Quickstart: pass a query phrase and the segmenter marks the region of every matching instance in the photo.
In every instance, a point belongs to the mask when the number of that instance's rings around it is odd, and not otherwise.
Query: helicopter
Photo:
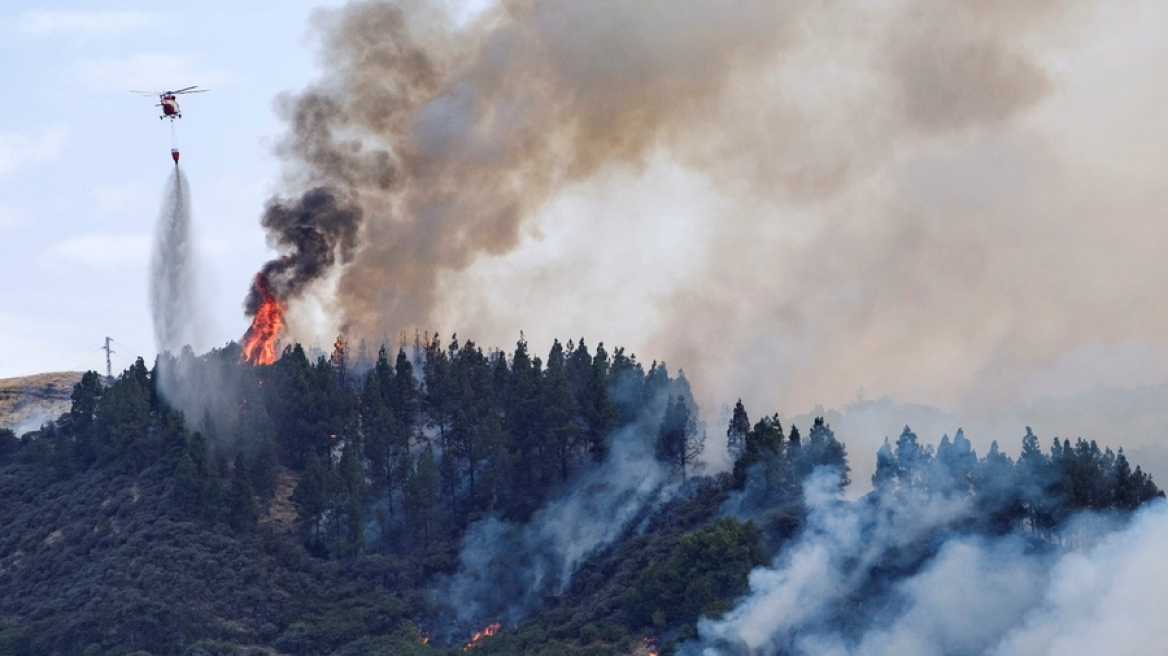
[[[197,90],[197,85],[180,89],[157,92],[131,91],[133,93],[149,96],[157,95],[160,101],[157,106],[162,108],[162,114],[160,120],[167,118],[171,119],[171,135],[172,143],[171,156],[177,168],[180,156],[175,134],[174,119],[182,117],[181,109],[177,101],[176,96],[189,93],[199,93],[209,91],[205,89]]]
[[[209,91],[205,89],[196,90],[198,85],[172,91],[155,92],[131,91],[142,95],[157,95],[161,101],[157,106],[162,107],[163,114],[158,118],[162,119],[169,118],[173,121],[176,118],[182,118],[182,113],[175,96],[190,93],[199,93]]]

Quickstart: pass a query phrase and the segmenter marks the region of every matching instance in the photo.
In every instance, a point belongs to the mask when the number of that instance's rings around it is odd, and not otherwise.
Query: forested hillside
[[[1147,475],[1118,453],[1089,442],[1054,439],[1047,450],[1027,428],[1016,461],[995,447],[980,458],[961,433],[924,446],[909,428],[877,453],[873,492],[856,502],[838,500],[848,482],[847,449],[825,422],[784,427],[775,413],[753,421],[739,402],[726,427],[703,424],[684,376],[673,376],[662,362],[645,366],[625,350],[555,342],[544,360],[520,341],[510,354],[429,336],[395,352],[349,353],[344,345],[312,362],[300,345],[289,346],[272,366],[246,365],[234,344],[200,357],[188,352],[147,365],[140,360],[112,382],[88,372],[74,388],[67,416],[23,436],[0,430],[0,655],[404,654],[458,653],[469,646],[486,654],[623,654],[686,649],[704,619],[723,617],[748,593],[748,572],[781,559],[812,531],[825,494],[840,512],[944,500],[956,508],[910,540],[864,564],[867,573],[825,621],[847,627],[850,613],[884,603],[889,576],[916,573],[940,552],[946,534],[1019,535],[1033,550],[1056,553],[1067,544],[1070,522],[1083,510],[1122,526],[1129,512],[1162,495]],[[705,466],[713,432],[724,433],[733,471],[715,473]]]

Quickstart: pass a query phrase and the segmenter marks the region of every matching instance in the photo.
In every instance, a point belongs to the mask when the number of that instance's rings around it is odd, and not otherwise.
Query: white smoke
[[[1123,529],[1089,516],[1071,531],[1081,538],[1063,547],[1020,536],[978,537],[953,532],[919,568],[905,567],[914,572],[897,580],[896,559],[911,561],[913,544],[928,551],[931,536],[963,519],[970,510],[961,498],[929,498],[915,491],[848,502],[835,498],[835,475],[820,470],[809,479],[805,489],[810,511],[803,536],[783,550],[771,566],[758,569],[750,575],[750,592],[724,618],[699,623],[700,641],[686,645],[681,653],[711,656],[726,654],[825,656],[928,656],[932,655],[1045,656],[1072,654],[1160,654],[1168,637],[1168,600],[1160,592],[1168,583],[1168,568],[1160,552],[1168,536],[1168,506],[1159,501],[1141,510]]]
[[[1168,565],[1163,556],[1163,546],[1168,543],[1168,504],[1158,501],[1140,511],[1128,528],[1112,535],[1090,548],[1065,554],[1056,562],[1041,604],[1026,615],[1020,625],[1004,637],[990,653],[994,656],[1073,656],[1091,654],[1122,654],[1134,656],[1162,654],[1168,641],[1168,597],[1162,592],[1168,588]]]
[[[970,511],[966,499],[943,497],[928,504],[920,490],[906,490],[911,499],[889,494],[873,502],[848,503],[838,499],[839,473],[831,469],[821,468],[813,473],[804,484],[804,494],[809,513],[803,537],[796,543],[783,549],[773,567],[755,570],[750,577],[751,594],[720,622],[700,624],[701,634],[708,642],[751,653],[766,653],[790,646],[798,630],[830,611],[832,604],[857,592],[866,581],[866,573],[891,550],[906,547]]]

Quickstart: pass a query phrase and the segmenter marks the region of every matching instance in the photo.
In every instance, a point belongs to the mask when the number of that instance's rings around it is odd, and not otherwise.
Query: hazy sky
[[[517,130],[558,131],[561,116],[577,121],[650,116],[654,131],[623,141],[589,126],[616,151],[579,164],[552,185],[512,161],[484,185],[528,176],[538,191],[507,245],[482,249],[438,269],[429,306],[409,321],[488,346],[511,347],[522,329],[538,353],[554,338],[585,337],[687,370],[706,409],[744,397],[753,415],[778,410],[791,415],[865,396],[938,406],[962,419],[1053,396],[1084,394],[1097,386],[1134,387],[1168,382],[1168,310],[1160,298],[1168,273],[1163,245],[1168,237],[1168,117],[1162,71],[1168,70],[1168,4],[1153,0],[952,3],[896,0],[844,3],[710,3],[621,5],[628,15],[546,0],[548,11],[499,16],[452,41],[435,97],[412,110],[410,140],[472,156],[453,135],[505,144]],[[154,350],[147,301],[150,243],[170,165],[170,130],[149,99],[127,92],[198,84],[213,91],[181,98],[185,117],[175,124],[188,180],[211,329],[202,349],[239,338],[247,324],[240,307],[252,275],[272,255],[257,224],[267,198],[286,190],[274,148],[286,129],[276,110],[320,77],[318,39],[307,37],[314,3],[49,3],[16,1],[0,11],[0,378],[52,370],[103,368],[102,338],[114,337],[116,369]],[[490,91],[484,67],[510,55],[487,46],[514,27],[517,42],[537,34],[509,71],[539,84],[501,87],[507,106],[488,93],[484,115],[456,116],[468,80]],[[343,317],[329,298],[331,279],[293,313],[297,338],[329,345]],[[388,313],[355,324],[385,334],[405,326]],[[381,251],[369,247],[358,271],[386,276]],[[365,274],[341,280],[381,299]],[[506,131],[486,124],[506,109],[517,119]],[[450,159],[443,171],[483,173]],[[373,224],[368,235],[391,234],[395,223]],[[535,154],[546,159],[564,144],[553,142]]]

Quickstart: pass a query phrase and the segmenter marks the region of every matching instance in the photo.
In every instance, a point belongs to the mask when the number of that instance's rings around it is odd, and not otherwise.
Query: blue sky
[[[156,99],[130,94],[131,89],[153,90],[198,85],[212,91],[182,98],[184,117],[175,124],[184,169],[191,180],[194,228],[206,270],[215,345],[239,335],[246,326],[239,307],[252,272],[270,256],[256,218],[279,178],[279,166],[270,150],[283,127],[275,112],[278,94],[303,88],[317,73],[308,26],[312,10],[328,2],[96,2],[52,3],[5,2],[0,17],[0,267],[0,377],[66,369],[104,368],[104,355],[97,349],[107,335],[115,339],[115,368],[125,367],[129,353],[152,357],[153,343],[147,298],[150,244],[166,178],[171,173],[169,122],[157,120]]]

